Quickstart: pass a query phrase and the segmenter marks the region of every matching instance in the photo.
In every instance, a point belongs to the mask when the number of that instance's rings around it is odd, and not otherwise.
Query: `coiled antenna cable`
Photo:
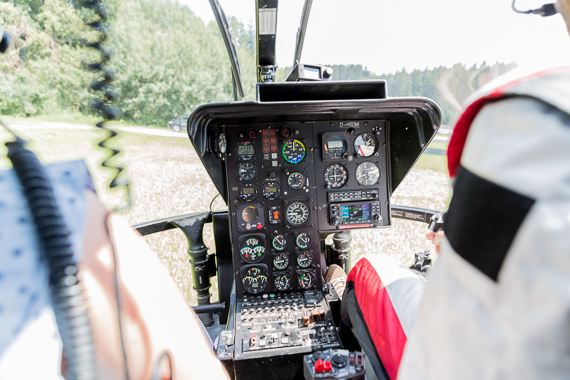
[[[109,147],[107,143],[119,134],[116,131],[109,129],[104,126],[106,122],[118,119],[121,114],[120,110],[112,104],[117,101],[118,97],[117,93],[111,84],[114,78],[114,74],[106,68],[112,54],[103,47],[108,38],[105,24],[108,18],[107,13],[100,0],[82,0],[78,3],[83,7],[93,11],[94,15],[92,19],[85,22],[87,26],[97,32],[98,37],[95,41],[87,42],[85,46],[94,50],[99,54],[99,60],[85,65],[88,70],[100,75],[91,83],[91,89],[98,95],[96,99],[92,101],[91,107],[100,113],[103,117],[103,121],[96,123],[97,127],[104,130],[108,133],[106,137],[98,143],[98,146],[109,151],[109,155],[105,158],[101,164],[102,167],[112,169],[116,171],[115,175],[109,185],[110,190],[120,187],[124,187],[126,194],[126,203],[120,206],[116,207],[116,211],[125,211],[131,208],[132,204],[132,198],[130,182],[128,178],[123,174],[124,168],[110,163],[111,159],[120,153],[120,150]]]

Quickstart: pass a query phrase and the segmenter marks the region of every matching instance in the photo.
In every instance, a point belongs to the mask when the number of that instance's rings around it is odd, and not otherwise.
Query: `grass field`
[[[121,132],[114,145],[121,146],[122,154],[114,161],[125,167],[132,182],[134,207],[122,215],[131,225],[161,218],[188,213],[208,210],[211,201],[217,192],[188,139],[168,137],[161,137]],[[33,149],[44,163],[48,163],[81,158],[85,160],[92,174],[100,198],[110,209],[123,203],[124,197],[122,192],[112,192],[107,187],[113,173],[100,167],[99,164],[107,154],[95,145],[106,133],[97,130],[17,129],[17,133],[30,142],[29,147]],[[393,195],[392,204],[421,207],[443,210],[449,202],[449,181],[445,173],[446,159],[442,156],[423,156]],[[380,230],[353,230],[353,263],[366,254],[387,253],[407,263],[411,261],[414,253],[430,247],[424,236],[427,231],[424,224],[394,219],[392,228]],[[170,230],[144,238],[169,271],[190,304],[195,302],[187,253],[187,242],[180,231]],[[9,135],[0,128],[0,170],[10,167],[4,144]],[[213,232],[210,224],[205,233],[205,242],[210,247],[214,247]],[[228,209],[219,196],[212,205],[214,210]],[[441,143],[432,143],[432,148],[445,149]],[[9,120],[17,125],[18,120]]]

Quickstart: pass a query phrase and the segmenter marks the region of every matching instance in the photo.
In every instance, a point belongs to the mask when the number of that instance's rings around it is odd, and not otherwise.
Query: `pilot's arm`
[[[182,295],[159,260],[150,250],[145,243],[118,215],[108,212],[101,204],[94,193],[89,191],[87,195],[88,203],[88,218],[85,231],[84,255],[80,263],[80,272],[90,305],[91,324],[94,334],[100,378],[109,379],[124,379],[126,364],[131,379],[150,379],[161,356],[166,352],[171,360],[173,379],[228,379],[227,374],[213,352],[210,341],[196,315],[186,303]],[[117,269],[122,334],[119,328],[119,318],[115,294],[115,269]],[[168,360],[164,363],[160,378],[168,378]]]

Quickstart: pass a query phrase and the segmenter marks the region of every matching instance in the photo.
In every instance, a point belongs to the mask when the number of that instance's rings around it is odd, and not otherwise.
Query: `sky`
[[[570,65],[570,38],[560,15],[544,18],[533,15],[520,15],[511,11],[511,0],[313,0],[301,61],[307,63],[330,65],[335,64],[360,64],[378,75],[404,69],[409,70],[430,68],[443,65],[448,67],[458,62],[471,66],[475,64],[501,62],[507,63],[514,62],[523,67],[545,67]],[[277,64],[281,67],[292,66],[297,28],[299,27],[304,0],[279,0],[277,28]],[[246,25],[251,24],[255,29],[255,0],[218,0],[227,16],[233,16]],[[208,0],[178,0],[206,22],[216,22]],[[536,8],[549,1],[517,0],[517,8]]]

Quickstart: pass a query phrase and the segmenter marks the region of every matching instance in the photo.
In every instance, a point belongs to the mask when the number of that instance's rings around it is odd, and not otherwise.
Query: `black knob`
[[[313,355],[313,357],[315,361],[319,359],[320,359],[324,360],[326,357],[325,353],[322,351],[315,351]]]
[[[323,78],[328,78],[332,77],[333,73],[333,69],[329,67],[328,67],[323,70]]]
[[[332,356],[332,363],[335,367],[340,368],[346,367],[347,361],[346,357],[342,355],[337,353]]]
[[[382,217],[378,214],[374,214],[373,218],[375,222],[380,222],[381,218]]]
[[[341,224],[341,219],[337,217],[333,218],[333,224],[338,226],[339,225]]]

